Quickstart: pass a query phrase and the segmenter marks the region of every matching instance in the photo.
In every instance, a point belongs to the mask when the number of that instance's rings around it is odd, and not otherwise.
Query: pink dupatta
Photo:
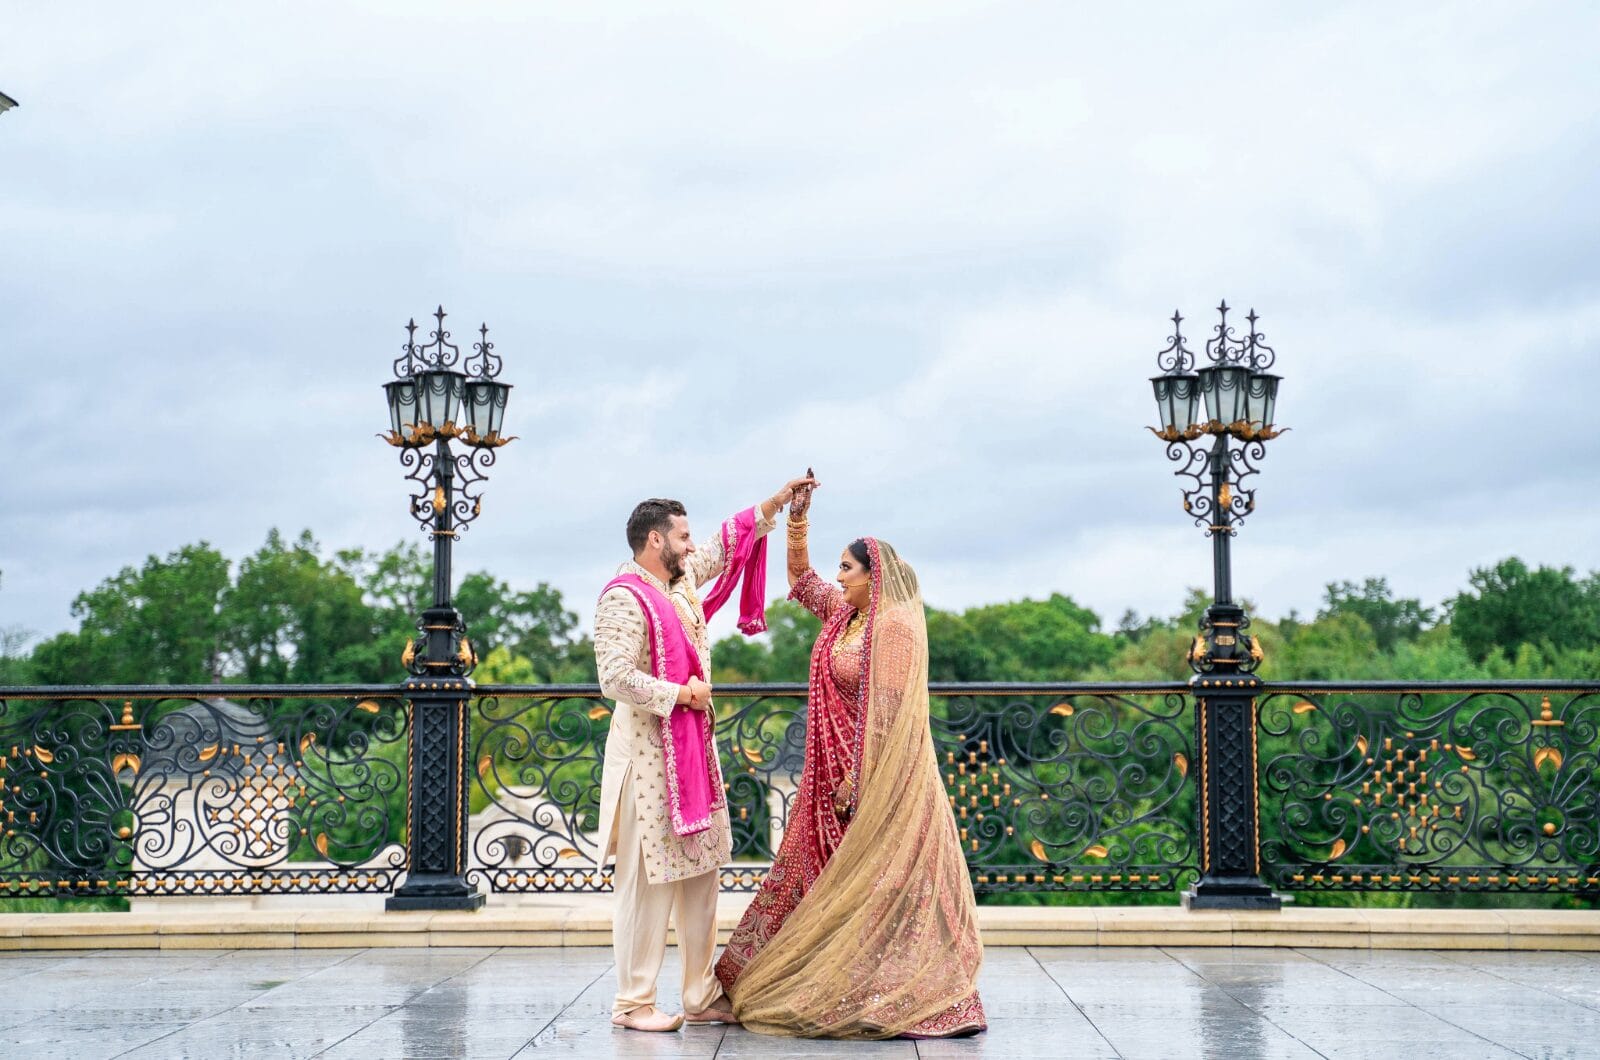
[[[749,636],[765,631],[766,537],[756,535],[756,514],[754,508],[750,508],[725,521],[720,530],[725,559],[724,570],[702,604],[708,621],[731,596],[735,585],[743,578],[738,629]]]
[[[674,833],[679,836],[691,835],[710,829],[712,812],[724,805],[721,776],[714,745],[709,712],[677,704],[668,717],[661,719],[661,737],[664,750],[670,819]],[[692,677],[705,678],[697,653],[674,606],[661,591],[637,574],[622,574],[609,583],[601,593],[620,586],[634,595],[646,616],[653,676],[682,685]]]
[[[710,712],[678,704],[661,723],[671,825],[676,836],[688,836],[710,829],[712,812],[724,805],[722,778],[715,746]],[[725,561],[722,573],[702,604],[707,619],[723,607],[742,578],[738,629],[750,636],[765,630],[766,539],[756,534],[756,512],[752,507],[725,521],[720,531]],[[646,579],[634,574],[623,574],[612,580],[601,593],[618,586],[634,594],[646,616],[653,676],[682,685],[692,677],[708,680],[677,611],[664,594]]]

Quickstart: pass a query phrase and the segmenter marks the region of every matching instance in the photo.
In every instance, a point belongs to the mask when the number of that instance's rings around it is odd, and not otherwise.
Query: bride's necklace
[[[864,612],[858,611],[847,621],[838,643],[841,648],[848,645],[853,645],[863,638],[866,621],[866,616]]]

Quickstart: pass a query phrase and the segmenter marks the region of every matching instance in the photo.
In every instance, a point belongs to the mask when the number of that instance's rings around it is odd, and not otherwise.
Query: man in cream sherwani
[[[668,923],[674,912],[683,966],[683,1001],[690,1023],[733,1022],[732,1010],[713,972],[719,868],[731,858],[731,831],[725,804],[714,811],[709,830],[679,837],[670,826],[661,722],[679,704],[710,711],[711,686],[696,677],[681,685],[654,677],[644,610],[635,594],[614,586],[601,596],[595,618],[595,652],[603,695],[616,701],[605,751],[599,821],[603,860],[615,853],[614,888],[616,897],[613,936],[618,985],[612,1023],[632,1030],[671,1031],[682,1025],[686,1016],[655,1010],[656,983],[664,957]],[[654,498],[638,505],[627,523],[627,538],[635,557],[621,566],[617,574],[638,576],[670,600],[707,676],[712,673],[705,615],[696,589],[720,575],[727,561],[720,533],[696,547],[682,503]],[[813,481],[803,477],[755,507],[755,533],[766,534],[797,487]]]

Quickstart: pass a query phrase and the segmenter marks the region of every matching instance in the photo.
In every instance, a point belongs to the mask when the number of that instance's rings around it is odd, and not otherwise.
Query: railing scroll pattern
[[[979,891],[1168,890],[1196,876],[1193,713],[1183,685],[933,685],[933,738],[975,885]],[[610,889],[596,834],[601,768],[611,707],[594,686],[483,687],[474,714],[474,876],[496,892],[593,891]],[[761,884],[779,842],[803,766],[805,695],[801,685],[749,685],[719,688],[717,729],[733,831],[734,863],[721,871],[723,889],[752,890]]]
[[[391,687],[216,686],[58,688],[0,691],[0,897],[131,897],[348,892],[389,893],[407,869],[403,836],[406,783],[407,704]]]
[[[1510,682],[1499,684],[1272,684],[1259,699],[1261,735],[1262,867],[1269,884],[1284,890],[1356,890],[1598,892],[1600,880],[1600,683]]]

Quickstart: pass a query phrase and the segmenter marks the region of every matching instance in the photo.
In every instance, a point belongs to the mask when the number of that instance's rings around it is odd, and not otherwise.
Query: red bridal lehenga
[[[982,959],[973,892],[929,729],[926,623],[915,575],[887,543],[866,539],[871,556],[871,599],[864,617],[844,601],[842,591],[809,570],[790,594],[824,622],[811,659],[804,769],[774,864],[715,967],[743,1025],[767,1034],[859,1039],[956,1036],[987,1028],[975,981]]]

